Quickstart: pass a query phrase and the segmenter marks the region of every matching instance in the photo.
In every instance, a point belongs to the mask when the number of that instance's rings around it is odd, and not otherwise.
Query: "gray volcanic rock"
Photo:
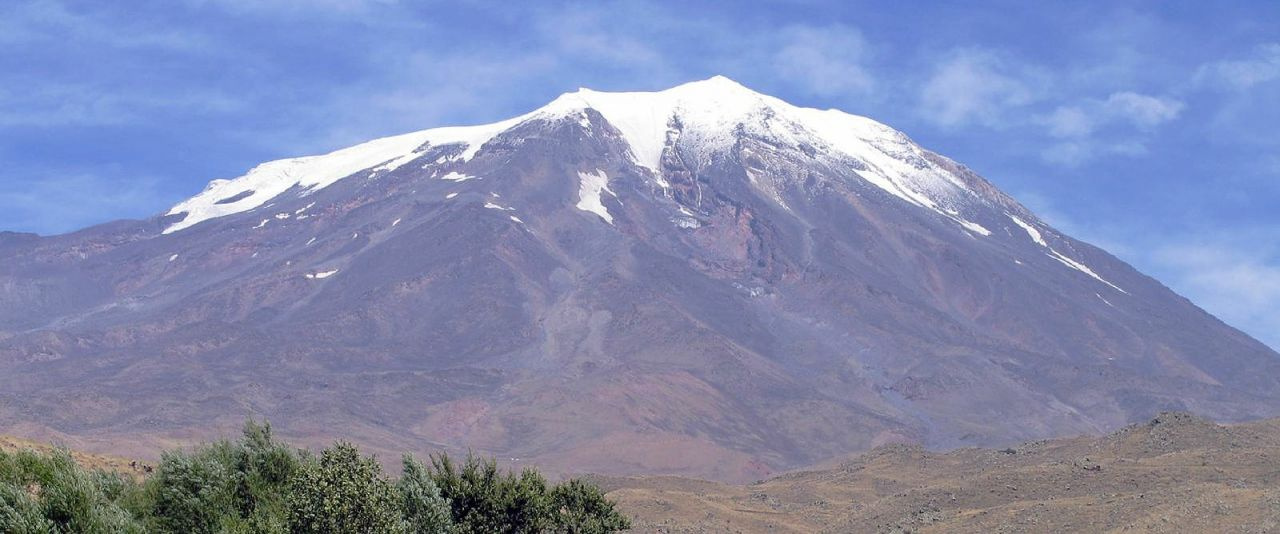
[[[665,472],[742,481],[888,442],[907,441],[934,447],[1001,444],[1055,435],[1108,431],[1166,410],[1185,410],[1217,419],[1238,420],[1280,414],[1280,356],[1110,255],[1059,232],[970,170],[867,118],[791,106],[720,77],[656,93],[571,92],[533,113],[494,125],[430,130],[379,140],[328,155],[266,163],[237,180],[221,180],[161,217],[107,224],[58,237],[0,232],[0,432],[80,436],[116,444],[144,437],[154,445],[227,431],[248,415],[266,416],[287,435],[313,443],[344,436],[378,449],[467,448],[552,468],[615,473]]]

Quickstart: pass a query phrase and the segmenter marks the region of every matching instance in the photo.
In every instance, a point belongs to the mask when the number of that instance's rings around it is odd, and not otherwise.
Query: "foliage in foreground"
[[[248,422],[239,441],[220,441],[186,451],[167,451],[151,477],[141,483],[119,474],[81,468],[66,451],[0,453],[0,532],[19,534],[70,533],[103,534],[156,532],[188,534],[223,533],[379,533],[406,534],[537,533],[605,533],[628,529],[630,524],[596,486],[576,479],[552,485],[534,469],[518,473],[499,469],[494,461],[470,455],[460,463],[444,454],[433,455],[427,465],[406,454],[398,480],[387,477],[373,457],[363,456],[354,445],[340,442],[316,455],[294,449],[272,438],[269,425]]]
[[[105,534],[144,532],[142,525],[126,508],[127,499],[139,489],[130,479],[114,474],[82,469],[73,460],[68,452],[60,450],[45,454],[25,450],[14,453],[0,452],[0,532],[16,534],[40,534],[54,532]]]

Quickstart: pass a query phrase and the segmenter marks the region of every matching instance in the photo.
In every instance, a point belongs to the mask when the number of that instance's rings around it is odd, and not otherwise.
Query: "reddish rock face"
[[[761,99],[761,107],[714,123],[698,117],[694,97],[674,109],[656,169],[644,165],[633,122],[618,127],[614,108],[571,107],[506,125],[468,155],[465,143],[423,144],[396,166],[370,167],[321,188],[294,186],[259,205],[166,233],[183,215],[113,223],[62,236],[0,235],[0,430],[93,437],[100,443],[163,443],[233,430],[245,416],[268,417],[286,436],[313,443],[344,437],[381,450],[465,448],[554,469],[619,473],[666,472],[743,481],[884,443],[911,441],[934,447],[1002,444],[1045,436],[1104,431],[1175,408],[1231,421],[1280,413],[1280,356],[1101,250],[1063,235],[963,166],[917,147],[898,132],[876,130],[864,157],[817,133],[808,116],[738,87],[713,84],[703,92]],[[583,186],[584,174],[604,173],[606,190]],[[611,220],[580,205],[589,190]],[[240,192],[211,204],[225,207],[254,197]],[[888,175],[938,182],[885,182]]]

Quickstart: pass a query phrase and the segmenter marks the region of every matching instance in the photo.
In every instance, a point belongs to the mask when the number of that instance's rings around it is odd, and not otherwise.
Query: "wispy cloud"
[[[1078,138],[1051,143],[1041,150],[1040,155],[1046,162],[1065,166],[1071,168],[1077,167],[1103,156],[1111,155],[1130,156],[1140,156],[1148,154],[1148,148],[1142,142],[1134,140],[1118,140],[1106,142],[1083,138]]]
[[[174,50],[187,52],[212,50],[211,43],[201,31],[190,28],[180,29],[149,23],[145,17],[131,17],[115,10],[77,6],[74,10],[58,0],[36,0],[28,2],[21,1],[8,3],[0,9],[0,43],[40,45],[78,43],[128,50],[147,49]]]
[[[1062,105],[1037,120],[1047,127],[1049,135],[1060,140],[1046,147],[1042,152],[1042,157],[1051,162],[1069,165],[1077,165],[1103,154],[1139,155],[1147,153],[1143,134],[1177,118],[1184,108],[1183,102],[1172,98],[1151,96],[1128,91],[1114,92],[1104,99],[1085,99],[1070,105]]]
[[[670,61],[651,40],[646,29],[617,24],[617,13],[605,6],[598,6],[594,8],[560,9],[536,12],[532,19],[538,38],[548,47],[538,52],[552,55],[559,59],[555,66],[582,62],[604,69],[623,69],[650,76],[667,74]],[[651,17],[661,17],[655,12]]]
[[[1274,231],[1253,232],[1261,240],[1223,239],[1219,236],[1202,237],[1189,243],[1167,244],[1156,249],[1152,260],[1161,264],[1159,268],[1166,273],[1167,282],[1193,300],[1228,323],[1250,332],[1274,348],[1280,348],[1280,252],[1274,244],[1280,241],[1280,236]]]
[[[1101,105],[1104,115],[1118,120],[1126,121],[1141,129],[1149,129],[1177,118],[1184,107],[1184,103],[1171,98],[1157,97],[1126,91],[1111,94]]]
[[[1040,99],[1042,95],[1043,76],[1037,69],[1020,63],[992,50],[966,48],[953,51],[935,65],[931,74],[921,86],[919,94],[920,112],[925,120],[947,127],[956,127],[971,124],[993,127],[1005,126],[1011,113]]]
[[[136,91],[126,87],[103,87],[79,84],[19,84],[27,89],[20,91],[0,86],[0,127],[32,127],[93,126],[135,124],[147,121],[159,111],[176,111],[186,114],[226,113],[242,109],[247,103],[216,91],[195,91],[185,94],[152,94]]]
[[[1104,98],[1080,96],[1107,88],[1109,77],[1095,77],[1098,67],[1093,65],[1058,72],[997,50],[962,48],[953,50],[935,63],[929,76],[920,84],[917,110],[922,120],[949,130],[981,128],[1023,131],[1021,143],[1038,147],[1041,158],[1050,163],[1075,167],[1106,155],[1136,156],[1147,153],[1147,137],[1159,127],[1178,118],[1187,104],[1175,97],[1150,95],[1135,91],[1111,88]],[[1106,71],[1113,74],[1127,61],[1108,64]]]
[[[366,13],[371,10],[389,7],[398,4],[399,0],[186,0],[189,5],[200,7],[208,6],[246,14],[278,14],[283,13],[295,15],[305,13],[323,15],[347,16]]]
[[[819,27],[794,25],[782,29],[777,36],[779,45],[773,57],[773,65],[776,72],[810,93],[825,96],[864,96],[873,93],[877,86],[875,77],[865,65],[870,54],[870,46],[857,28],[845,25],[836,25]]]
[[[1246,90],[1260,84],[1280,79],[1280,43],[1266,43],[1258,47],[1253,57],[1242,59],[1230,59],[1213,62],[1201,66],[1196,72],[1195,79],[1200,83],[1222,88]]]

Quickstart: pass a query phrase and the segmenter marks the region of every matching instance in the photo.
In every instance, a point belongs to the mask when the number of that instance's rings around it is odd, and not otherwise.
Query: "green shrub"
[[[455,531],[461,534],[542,532],[549,524],[549,510],[545,499],[546,483],[535,471],[527,470],[518,476],[510,471],[500,471],[493,460],[483,460],[469,454],[462,466],[458,466],[447,454],[432,456],[432,476],[443,497],[450,501]]]
[[[131,481],[110,473],[86,470],[77,465],[66,450],[57,450],[47,453],[26,450],[15,453],[0,452],[0,532],[69,532],[89,534],[110,534],[143,532],[141,524],[117,502],[124,494],[136,490]]]
[[[449,500],[443,497],[426,467],[410,455],[404,455],[402,463],[402,473],[397,485],[400,495],[402,512],[408,524],[408,531],[415,534],[445,534],[452,531],[452,512]]]
[[[577,479],[572,479],[553,488],[550,495],[551,508],[554,514],[554,531],[575,534],[588,534],[607,533],[630,529],[630,520],[616,511],[614,503],[606,499],[602,491],[596,486]]]
[[[189,451],[172,451],[164,454],[155,474],[148,482],[150,492],[152,521],[158,531],[182,534],[197,534],[231,532],[269,533],[286,531],[284,500],[291,481],[298,469],[301,454],[272,439],[270,425],[249,421],[244,427],[241,439],[236,442],[221,441]]]
[[[578,533],[604,533],[630,529],[629,521],[615,510],[596,486],[575,479],[549,488],[544,477],[532,469],[525,469],[518,475],[511,471],[500,471],[493,459],[483,460],[469,454],[460,467],[446,454],[432,456],[431,476],[451,506],[455,531],[466,534],[555,532]]]
[[[55,523],[44,517],[42,508],[33,495],[18,485],[5,482],[0,484],[0,532],[16,534],[43,534],[54,531]]]
[[[373,457],[363,457],[355,446],[339,442],[315,457],[274,440],[269,425],[249,421],[237,442],[221,441],[188,450],[165,452],[153,476],[141,484],[119,474],[81,468],[66,451],[0,453],[0,534],[124,534],[155,532],[180,534],[389,533],[393,534],[608,533],[629,528],[629,523],[596,486],[577,479],[552,486],[535,470],[512,471],[498,468],[495,461],[470,455],[459,465],[446,454],[434,455],[426,466],[406,454],[400,479],[392,484]]]
[[[305,462],[291,485],[288,497],[288,523],[290,531],[297,534],[361,533],[374,534],[407,532],[407,524],[402,515],[398,493],[384,476],[378,463],[371,457],[362,457],[354,445],[340,442],[322,452],[317,460]]]
[[[210,454],[173,452],[164,455],[155,476],[150,481],[155,487],[153,510],[158,527],[165,532],[199,534],[211,534],[217,532],[223,516],[231,514],[232,497],[230,493],[231,479],[233,475],[225,465]]]

